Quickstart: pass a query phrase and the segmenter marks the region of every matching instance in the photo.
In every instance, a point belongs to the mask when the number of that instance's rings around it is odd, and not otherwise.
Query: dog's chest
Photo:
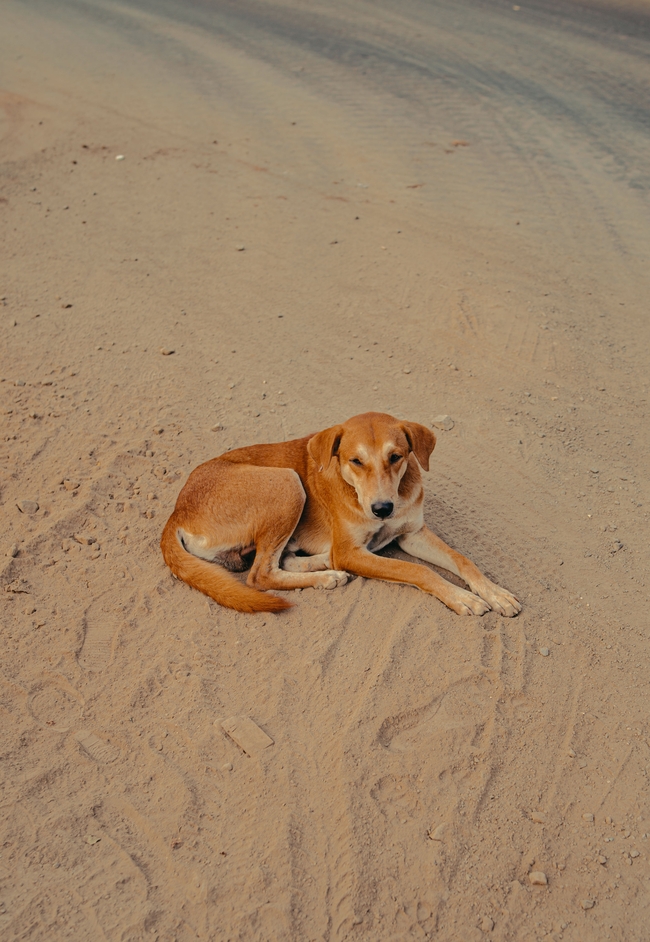
[[[405,532],[408,528],[404,521],[391,521],[383,524],[378,531],[370,535],[368,539],[361,545],[365,545],[368,550],[373,551],[378,550],[392,542],[395,538]]]

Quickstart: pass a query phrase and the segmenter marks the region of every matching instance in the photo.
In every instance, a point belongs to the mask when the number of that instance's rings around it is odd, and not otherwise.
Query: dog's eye
[[[361,460],[357,458],[352,458],[354,459],[350,459],[350,463],[354,464],[357,466],[361,467],[363,465],[362,464]]]
[[[397,463],[402,457],[403,456],[395,453],[390,456],[390,463],[393,464]]]

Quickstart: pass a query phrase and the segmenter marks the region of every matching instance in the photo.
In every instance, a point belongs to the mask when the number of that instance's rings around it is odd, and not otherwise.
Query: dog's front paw
[[[490,605],[483,599],[472,593],[462,589],[458,589],[456,594],[449,600],[445,600],[448,606],[459,615],[474,615],[481,616],[490,610]]]
[[[480,596],[488,602],[492,610],[506,617],[515,617],[522,609],[522,605],[516,597],[506,590],[493,583],[486,580],[486,585],[480,587]]]
[[[317,581],[314,583],[317,587],[327,589],[332,589],[346,584],[348,580],[348,573],[344,571],[328,570],[317,574]]]

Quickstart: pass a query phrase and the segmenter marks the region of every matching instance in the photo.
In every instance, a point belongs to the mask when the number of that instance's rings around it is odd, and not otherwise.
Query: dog
[[[514,595],[490,581],[470,560],[449,547],[423,523],[424,495],[420,467],[426,471],[437,439],[427,427],[371,411],[314,434],[291,441],[250,446],[227,452],[195,468],[183,487],[160,540],[163,558],[175,576],[225,606],[243,612],[278,612],[293,605],[283,597],[265,594],[265,590],[286,590],[311,586],[329,589],[345,584],[350,574],[412,585],[436,597],[459,615],[482,615],[491,609],[509,618],[521,612],[521,604]],[[375,554],[394,540],[406,553],[456,574],[469,586],[469,591],[452,584],[427,566]],[[250,569],[246,585],[230,573]]]

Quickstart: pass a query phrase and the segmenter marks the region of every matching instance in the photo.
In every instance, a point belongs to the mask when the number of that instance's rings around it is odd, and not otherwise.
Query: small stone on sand
[[[587,822],[591,822],[590,823],[594,821],[594,815],[590,813],[585,813],[582,815],[582,819]]]
[[[171,355],[175,353],[175,350],[171,348],[163,347],[164,348],[160,348],[160,352],[163,356],[167,356]]]
[[[79,544],[88,546],[96,543],[96,538],[92,536],[80,534],[73,534],[73,539]]]
[[[585,899],[581,901],[581,906],[583,910],[589,910],[593,908],[595,904],[595,901],[591,899]]]
[[[18,554],[19,550],[17,544],[13,544],[7,551],[5,555],[10,558],[15,558]]]
[[[640,852],[636,850],[634,850],[630,852],[630,857],[635,859],[639,857],[640,856]]]
[[[68,479],[64,479],[63,484],[64,488],[68,491],[73,491],[77,490],[80,486],[79,482],[74,482]]]
[[[254,756],[275,743],[273,740],[248,717],[244,716],[233,716],[223,721],[221,725],[223,729],[232,740],[246,753],[250,756]]]
[[[444,841],[447,832],[449,827],[448,823],[444,822],[435,827],[429,828],[428,835],[430,840],[440,842]]]
[[[539,650],[540,655],[544,657],[548,657],[550,653],[549,649],[546,647],[541,647]]]
[[[222,424],[218,423],[214,425],[211,428],[212,431],[222,431],[224,430],[224,426]]]
[[[492,918],[488,916],[484,916],[481,920],[479,927],[483,932],[487,933],[492,931],[494,927],[494,922]]]
[[[233,769],[233,765],[231,762],[227,762],[222,765],[222,770],[225,771],[232,771]]]
[[[238,252],[242,252],[245,251],[245,245],[241,244],[237,244],[235,247]]]
[[[531,820],[536,823],[540,823],[541,824],[546,823],[546,819],[547,817],[545,812],[536,811],[531,813]]]
[[[119,154],[121,155],[116,155],[115,160],[117,161],[121,161],[125,159],[125,155],[123,155]]]
[[[546,886],[548,882],[547,877],[545,873],[540,871],[533,871],[528,874],[528,878],[531,885]]]
[[[597,858],[598,863],[604,866],[607,862],[607,858],[603,855],[599,855]]]
[[[39,505],[36,501],[30,500],[18,500],[17,505],[18,509],[23,513],[28,515],[35,514],[39,509]]]
[[[448,415],[437,415],[432,421],[432,427],[448,431],[454,427],[454,420]]]

